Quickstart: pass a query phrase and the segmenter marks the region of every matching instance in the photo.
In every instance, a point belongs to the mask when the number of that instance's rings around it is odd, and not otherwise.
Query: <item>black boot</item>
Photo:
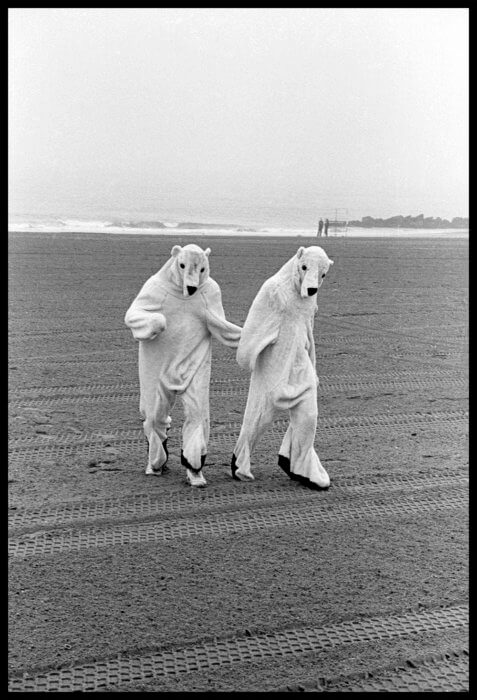
[[[236,470],[237,472],[238,467],[236,463],[236,458],[235,454],[233,454],[231,462],[231,469],[232,477],[236,480],[241,481],[235,476]]]
[[[154,469],[155,472],[160,473],[165,473],[169,471],[169,467],[167,465],[169,454],[167,446],[167,437],[162,443],[162,445],[166,455],[166,460],[163,465],[159,468],[158,469]],[[146,452],[148,456],[149,454],[149,443],[146,437]]]
[[[280,454],[278,454],[278,464],[289,477],[293,478],[293,476],[290,470],[290,459]]]
[[[306,477],[302,476],[302,475],[291,472],[291,466],[290,459],[284,456],[279,454],[278,457],[278,464],[284,471],[288,475],[290,479],[297,481],[307,487],[311,489],[318,490],[326,490],[330,487],[321,487],[317,484]]]
[[[182,449],[181,451],[181,464],[188,469],[196,473],[200,473],[202,471],[202,467],[204,466],[206,458],[207,455],[202,455],[201,458],[201,466],[198,468],[193,467],[184,456],[183,451]]]
[[[169,471],[169,467],[167,465],[169,454],[167,446],[167,442],[168,438],[166,436],[166,438],[162,443],[162,445],[166,455],[166,462],[162,465],[161,469],[162,473],[168,472]]]

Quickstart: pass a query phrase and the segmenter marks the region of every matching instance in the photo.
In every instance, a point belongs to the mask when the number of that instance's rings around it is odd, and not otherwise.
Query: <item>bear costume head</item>
[[[329,258],[324,250],[318,246],[310,246],[306,248],[301,246],[298,250],[294,258],[294,273],[295,287],[302,298],[316,295],[318,289],[321,285],[331,265],[335,262]]]
[[[204,250],[195,244],[189,244],[185,246],[174,245],[171,251],[171,265],[170,269],[171,277],[174,282],[182,291],[184,297],[190,297],[209,279],[209,260],[210,248]]]

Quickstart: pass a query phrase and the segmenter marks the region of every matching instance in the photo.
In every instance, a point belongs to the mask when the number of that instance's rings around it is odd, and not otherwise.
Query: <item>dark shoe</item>
[[[320,486],[306,477],[298,474],[293,474],[291,471],[289,475],[291,479],[299,482],[308,488],[315,490],[328,490],[329,486],[323,487]]]
[[[231,470],[232,476],[235,480],[239,480],[235,475],[236,472],[238,468],[236,464],[236,458],[235,454],[233,454],[231,462]]]
[[[290,459],[280,454],[278,454],[278,464],[283,470],[286,474],[292,478],[293,478],[290,471]]]
[[[205,462],[206,455],[201,456],[201,466],[198,468],[193,467],[184,456],[183,451],[182,449],[181,452],[181,465],[195,473],[200,473]]]

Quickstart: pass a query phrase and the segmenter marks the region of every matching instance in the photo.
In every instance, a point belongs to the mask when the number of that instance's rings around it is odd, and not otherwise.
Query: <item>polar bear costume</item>
[[[171,257],[158,272],[148,279],[126,313],[125,322],[139,344],[140,411],[144,421],[144,430],[149,446],[146,474],[163,473],[168,458],[167,433],[171,423],[170,414],[177,396],[181,397],[184,408],[181,460],[191,486],[202,486],[206,484],[202,471],[205,461],[209,436],[209,388],[211,368],[211,341],[212,335],[225,345],[237,348],[242,328],[226,320],[222,304],[220,287],[209,275],[209,247],[205,251],[193,243],[182,247],[176,244],[171,251]]]
[[[263,284],[252,304],[245,322],[237,352],[237,361],[241,367],[252,372],[247,402],[240,434],[234,450],[231,467],[233,478],[240,480],[254,480],[250,466],[250,454],[259,435],[274,419],[279,410],[289,410],[290,422],[279,451],[278,463],[291,478],[302,482],[312,488],[327,488],[331,482],[313,447],[318,415],[316,362],[313,332],[314,316],[317,310],[317,291],[333,262],[320,246],[299,247],[296,254],[274,275]]]

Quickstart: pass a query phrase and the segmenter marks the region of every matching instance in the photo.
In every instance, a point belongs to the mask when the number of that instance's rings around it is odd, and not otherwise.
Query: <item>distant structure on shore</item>
[[[333,209],[333,212],[327,211],[322,211],[320,214],[320,223],[318,225],[318,236],[324,235],[327,236],[329,230],[333,230],[335,232],[346,233],[347,229],[348,209],[343,207]],[[320,224],[321,222],[321,230],[320,228]]]
[[[398,215],[385,219],[368,216],[363,217],[361,221],[348,221],[346,225],[351,226],[369,228],[377,227],[404,228],[422,228],[435,229],[460,228],[465,229],[469,228],[469,219],[461,217],[454,217],[451,221],[437,217],[426,217],[422,214],[414,217]]]

